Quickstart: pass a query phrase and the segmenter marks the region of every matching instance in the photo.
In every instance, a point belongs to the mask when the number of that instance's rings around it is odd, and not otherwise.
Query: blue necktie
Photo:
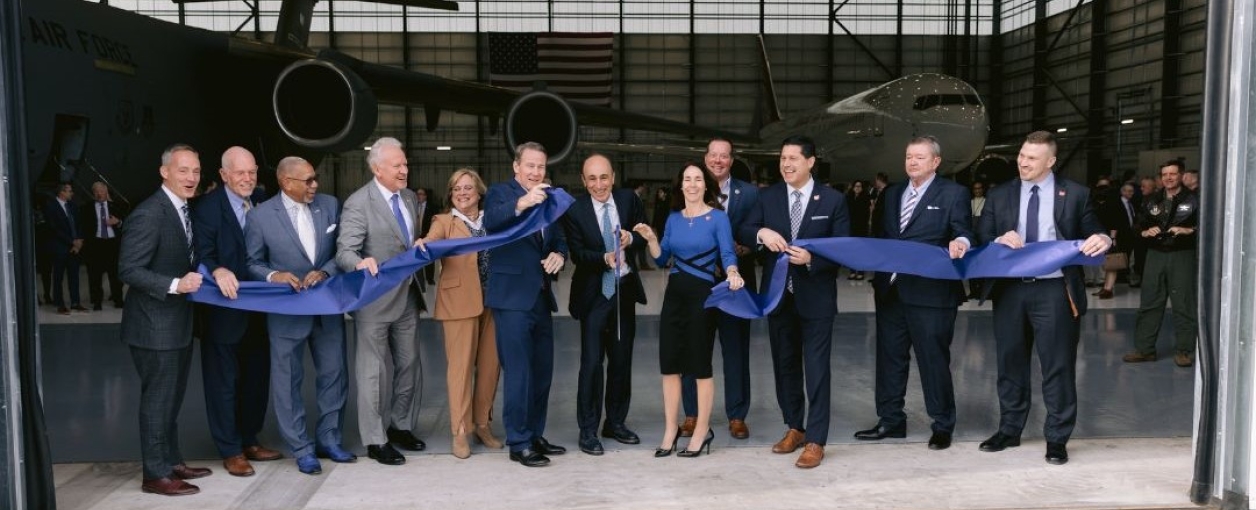
[[[399,194],[394,193],[391,198],[391,204],[393,213],[398,224],[404,240],[408,243],[411,239],[409,231],[406,225],[405,219],[399,204]]]
[[[1025,242],[1037,242],[1039,239],[1039,217],[1040,201],[1038,193],[1039,189],[1038,184],[1031,187],[1031,196],[1028,202],[1026,213]]]
[[[605,203],[602,209],[602,239],[607,250],[617,250],[617,245],[612,229],[612,223],[610,213],[610,203]],[[613,267],[602,274],[602,279],[601,290],[604,297],[609,299],[614,295],[615,289],[615,278],[618,272],[618,267]],[[618,257],[616,257],[616,263],[618,263]]]

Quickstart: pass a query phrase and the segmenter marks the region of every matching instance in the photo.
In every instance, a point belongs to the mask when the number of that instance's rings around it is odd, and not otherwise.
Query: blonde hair
[[[470,176],[472,179],[477,192],[481,199],[481,209],[483,208],[482,201],[487,189],[486,185],[475,169],[468,167],[462,167],[455,170],[451,175],[447,185],[447,192],[446,201],[449,210],[453,210],[454,206],[452,201],[453,189],[457,182],[464,176]]]

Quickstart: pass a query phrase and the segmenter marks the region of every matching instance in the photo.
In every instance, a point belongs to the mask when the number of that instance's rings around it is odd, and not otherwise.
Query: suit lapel
[[[328,236],[324,235],[329,225],[329,222],[326,216],[326,212],[322,210],[320,202],[317,198],[309,205],[314,229],[315,245],[315,261],[319,260],[321,254],[327,243],[325,239]]]
[[[390,199],[386,198],[379,189],[375,181],[373,180],[366,185],[368,188],[368,195],[370,202],[369,207],[375,210],[376,214],[384,215],[382,217],[387,219],[386,223],[390,226],[392,232],[397,239],[402,239],[403,237],[391,208]]]
[[[1063,221],[1063,217],[1065,209],[1065,201],[1070,197],[1064,181],[1057,176],[1055,180],[1055,189],[1053,218],[1055,223],[1056,228],[1057,238],[1062,239],[1066,238],[1061,230],[1061,226],[1065,224]]]
[[[934,201],[941,187],[937,182],[935,176],[935,182],[931,184],[924,194],[920,197],[906,226],[902,231],[904,232],[912,227],[919,217],[921,212],[928,210],[929,205]],[[906,186],[910,186],[909,182]],[[900,199],[901,202],[901,194]]]
[[[282,195],[277,195],[273,202],[272,209],[282,229],[286,231],[299,252],[303,253],[304,250],[292,218],[288,213],[283,200]]]
[[[222,212],[222,219],[226,224],[231,225],[230,230],[234,239],[238,242],[239,246],[244,246],[244,239],[243,230],[237,218],[232,204],[228,196],[225,194],[230,192],[224,189],[220,199],[223,204],[219,207]]]
[[[885,201],[884,213],[892,219],[891,225],[893,226],[892,231],[889,236],[891,238],[898,238],[902,231],[897,227],[901,224],[902,204],[902,193],[887,193],[888,190],[897,190],[897,187],[888,187],[880,193],[880,200]]]

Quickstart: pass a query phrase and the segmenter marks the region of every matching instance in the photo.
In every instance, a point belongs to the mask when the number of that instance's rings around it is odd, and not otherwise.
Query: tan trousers
[[[480,316],[464,319],[442,321],[445,335],[445,348],[447,360],[447,383],[451,422],[451,433],[456,434],[473,432],[472,426],[488,426],[491,421],[491,413],[499,380],[500,368],[495,338],[494,323],[490,309],[486,308]]]

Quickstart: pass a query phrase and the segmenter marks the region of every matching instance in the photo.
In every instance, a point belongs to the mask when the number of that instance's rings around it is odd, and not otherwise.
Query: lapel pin
[[[740,189],[736,189],[738,190],[734,190],[734,194],[739,194],[741,193]]]
[[[1062,189],[1061,188],[1058,192],[1058,196],[1062,197],[1066,196],[1066,191]]]
[[[820,200],[820,196],[817,194],[813,196],[813,200],[816,201]]]

